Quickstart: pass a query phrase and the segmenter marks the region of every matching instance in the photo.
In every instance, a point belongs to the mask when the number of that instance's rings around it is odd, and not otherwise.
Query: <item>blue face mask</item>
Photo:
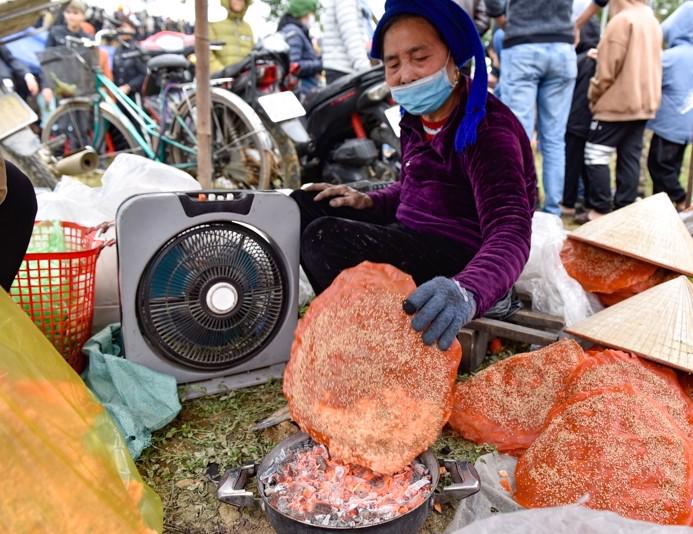
[[[391,92],[393,99],[409,113],[418,116],[429,114],[439,109],[449,97],[453,90],[455,85],[449,79],[447,72],[448,57],[445,64],[440,70],[433,74],[406,85],[391,87]]]

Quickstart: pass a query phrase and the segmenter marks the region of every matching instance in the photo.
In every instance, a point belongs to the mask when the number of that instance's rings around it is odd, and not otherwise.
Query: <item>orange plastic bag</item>
[[[563,264],[568,274],[580,283],[586,291],[596,293],[611,293],[629,288],[647,280],[655,274],[657,266],[597,247],[572,239],[566,239],[560,255]]]
[[[580,346],[573,340],[563,340],[536,351],[516,355],[494,364],[467,380],[457,385],[453,410],[449,423],[454,430],[466,439],[478,443],[490,443],[500,451],[520,455],[538,436],[553,405],[559,399],[569,375],[582,360],[583,352]]]
[[[687,437],[670,418],[665,410],[649,397],[638,393],[629,385],[616,388],[599,389],[577,395],[553,408],[544,431],[520,459],[517,466],[515,499],[520,505],[531,508],[550,507],[572,504],[586,496],[588,508],[610,510],[628,518],[664,524],[688,525],[693,517],[692,499],[693,475],[691,445]]]
[[[693,404],[683,389],[676,374],[673,370],[624,352],[613,350],[605,350],[597,353],[590,353],[571,374],[563,394],[564,400],[577,394],[608,387],[616,387],[629,384],[637,391],[650,397],[667,410],[668,414],[684,433],[688,433],[690,424],[693,420]]]
[[[447,352],[425,345],[402,309],[402,301],[416,288],[412,278],[391,266],[366,262],[341,273],[327,290],[314,300],[298,327],[284,379],[284,390],[293,419],[317,441],[327,446],[332,456],[344,462],[365,466],[379,473],[392,474],[404,468],[435,441],[450,415],[456,373],[461,359],[461,347],[457,341]]]
[[[65,533],[152,534],[163,530],[163,511],[159,497],[143,483],[120,435],[109,415],[94,398],[77,375],[21,309],[0,289],[0,453],[5,471],[4,488],[0,493],[0,532],[16,534]]]

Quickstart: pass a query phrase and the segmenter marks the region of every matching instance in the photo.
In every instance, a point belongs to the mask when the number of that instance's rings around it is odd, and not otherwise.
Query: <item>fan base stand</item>
[[[181,385],[179,388],[179,397],[183,401],[224,393],[235,390],[260,385],[265,383],[273,379],[282,379],[285,367],[284,363],[264,368],[234,375]]]

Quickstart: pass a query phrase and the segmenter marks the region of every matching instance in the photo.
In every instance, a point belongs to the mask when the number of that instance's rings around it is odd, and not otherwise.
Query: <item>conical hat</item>
[[[669,366],[693,372],[693,285],[686,277],[682,276],[657,286],[608,308],[567,329],[567,332],[581,338],[610,347],[627,351]]]
[[[660,193],[620,209],[586,224],[569,234],[570,237],[599,247],[663,267],[693,277],[693,240],[666,193]]]

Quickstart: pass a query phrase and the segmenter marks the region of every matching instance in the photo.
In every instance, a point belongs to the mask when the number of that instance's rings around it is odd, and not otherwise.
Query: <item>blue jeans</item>
[[[544,212],[560,215],[559,203],[562,199],[565,175],[565,133],[577,73],[576,54],[572,45],[565,43],[535,43],[517,45],[501,50],[501,100],[511,108],[522,124],[529,138],[531,139],[537,122],[538,139],[543,159]]]

